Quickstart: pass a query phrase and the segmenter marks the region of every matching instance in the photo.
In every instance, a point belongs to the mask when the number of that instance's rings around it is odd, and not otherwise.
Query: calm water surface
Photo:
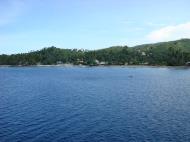
[[[24,68],[0,68],[0,142],[92,142],[131,142],[135,141],[140,142],[146,141],[157,142],[167,142],[169,141],[186,142],[190,141],[190,69],[180,68],[162,68],[140,67],[103,67],[85,68],[73,67],[69,68],[59,67],[28,67]]]

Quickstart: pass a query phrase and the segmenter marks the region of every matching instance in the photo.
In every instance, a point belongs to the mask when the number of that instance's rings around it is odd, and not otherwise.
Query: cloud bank
[[[186,22],[188,23],[185,23],[177,25],[167,26],[154,31],[153,31],[146,36],[147,40],[151,42],[157,42],[166,41],[175,40],[183,38],[190,38],[190,22]]]

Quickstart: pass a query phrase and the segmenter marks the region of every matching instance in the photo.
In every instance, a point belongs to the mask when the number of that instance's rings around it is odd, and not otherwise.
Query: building
[[[101,65],[106,65],[108,63],[101,61],[103,62],[98,63]]]
[[[186,62],[186,65],[189,66],[190,66],[190,62]]]
[[[59,65],[63,64],[63,62],[61,61],[57,61],[56,64]]]
[[[144,52],[142,52],[142,56],[146,56],[146,53]]]

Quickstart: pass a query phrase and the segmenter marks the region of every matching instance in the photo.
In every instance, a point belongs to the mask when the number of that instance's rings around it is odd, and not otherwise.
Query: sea
[[[144,67],[133,66],[129,67],[115,66],[108,67],[0,67],[0,142],[190,142],[190,68],[182,67]]]

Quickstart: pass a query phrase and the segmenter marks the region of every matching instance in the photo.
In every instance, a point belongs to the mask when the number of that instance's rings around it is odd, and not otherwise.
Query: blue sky
[[[190,38],[190,12],[189,8],[190,4],[190,0],[112,0],[37,0],[0,0],[0,54],[6,53],[7,54],[24,52],[28,52],[32,50],[36,50],[53,45],[60,48],[97,49],[103,48],[116,45],[126,45],[131,46],[146,43],[165,41],[173,40],[181,38]]]

